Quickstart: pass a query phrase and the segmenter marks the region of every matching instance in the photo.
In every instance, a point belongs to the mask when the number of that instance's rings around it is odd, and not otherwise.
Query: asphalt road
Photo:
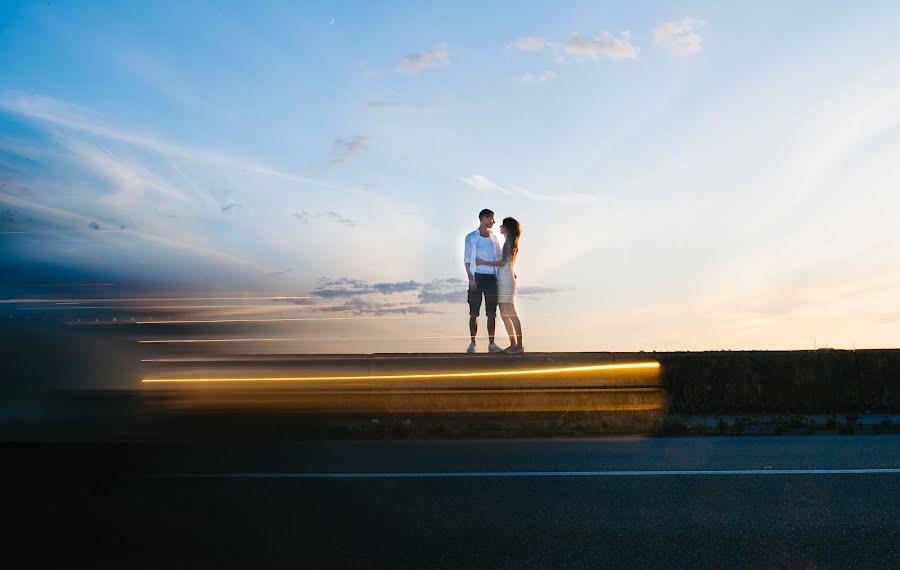
[[[132,444],[3,444],[4,561],[16,567],[253,567],[675,567],[900,568],[900,436],[864,436],[661,438],[253,443],[212,445]]]

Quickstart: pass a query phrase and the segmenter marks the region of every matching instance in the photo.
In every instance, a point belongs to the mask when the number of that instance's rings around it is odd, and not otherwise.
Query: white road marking
[[[501,471],[479,472],[383,472],[361,473],[184,473],[169,475],[157,475],[161,478],[212,479],[369,479],[462,478],[567,477],[636,477],[659,476],[699,476],[808,475],[852,475],[875,474],[900,474],[900,468],[828,469],[767,469],[714,470],[637,470],[615,471]]]

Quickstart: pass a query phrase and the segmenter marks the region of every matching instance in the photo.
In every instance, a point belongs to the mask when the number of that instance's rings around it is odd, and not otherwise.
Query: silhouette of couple
[[[467,350],[468,354],[476,352],[476,340],[479,313],[484,302],[489,341],[488,352],[496,353],[519,354],[524,352],[521,322],[518,317],[515,305],[516,275],[514,270],[521,230],[519,222],[511,217],[504,218],[499,231],[505,238],[502,247],[498,238],[491,230],[495,223],[494,212],[486,208],[479,213],[479,228],[465,236],[464,263],[468,279],[469,328],[471,341]],[[495,343],[496,314],[499,305],[500,314],[510,339],[510,346],[504,350]]]

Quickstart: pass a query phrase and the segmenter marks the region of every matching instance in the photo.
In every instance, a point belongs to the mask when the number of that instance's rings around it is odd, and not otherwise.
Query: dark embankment
[[[895,431],[900,385],[900,350],[865,350],[585,353],[531,353],[523,356],[478,354],[236,355],[199,354],[157,358],[118,338],[71,336],[34,335],[26,328],[9,340],[0,413],[0,438],[6,441],[119,440],[206,438],[282,438],[398,436],[468,437],[637,433],[698,433],[698,425],[707,433],[745,433],[746,421],[736,416],[768,416],[770,427],[753,429],[783,433],[786,421],[796,423],[796,433],[854,432],[857,415],[877,422],[861,431],[884,433]],[[658,370],[596,370],[546,374],[522,373],[534,369],[622,364],[658,361]],[[286,379],[291,381],[218,382],[219,378]],[[140,379],[185,379],[184,383],[142,384]],[[811,417],[843,415],[841,420]],[[448,373],[450,377],[432,378],[433,373]]]
[[[897,413],[900,388],[900,350],[862,350],[850,351],[829,349],[813,351],[742,351],[663,353],[647,354],[662,364],[662,383],[668,396],[670,413],[704,415],[762,413],[811,414],[872,412]]]

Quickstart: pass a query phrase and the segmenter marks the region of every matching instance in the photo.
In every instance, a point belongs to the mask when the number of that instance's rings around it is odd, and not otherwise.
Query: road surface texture
[[[754,567],[815,568],[900,568],[900,436],[830,436],[552,439],[534,440],[364,441],[155,444],[3,444],[4,565],[8,567],[172,568],[461,567],[519,568],[556,567],[731,568]]]

